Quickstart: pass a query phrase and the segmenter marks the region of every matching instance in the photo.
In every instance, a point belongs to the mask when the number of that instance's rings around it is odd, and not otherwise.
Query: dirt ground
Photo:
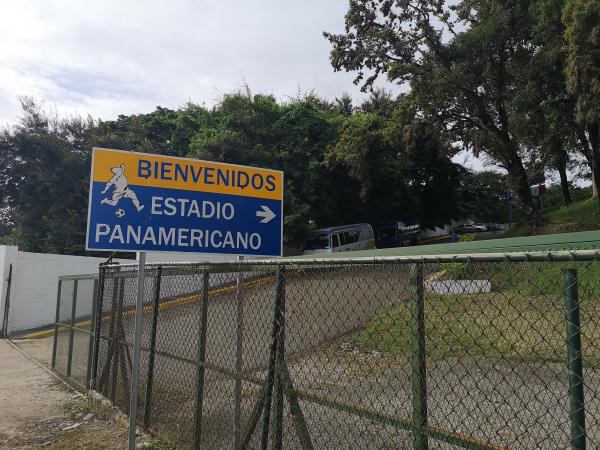
[[[12,340],[12,343],[15,344],[28,355],[30,356],[47,367],[51,367],[53,341],[53,337],[51,335],[50,337],[38,339],[24,339]]]
[[[101,420],[89,411],[86,397],[72,389],[60,381],[39,363],[30,358],[8,341],[0,339],[0,406],[0,449],[121,449],[126,447],[127,437],[127,429],[121,425],[108,420]],[[30,346],[41,350],[45,343],[39,341]],[[39,356],[48,354],[40,350]]]

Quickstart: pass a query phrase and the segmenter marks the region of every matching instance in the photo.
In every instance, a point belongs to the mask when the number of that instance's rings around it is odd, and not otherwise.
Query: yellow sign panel
[[[283,191],[283,172],[266,169],[252,167],[150,154],[94,148],[93,182],[106,182],[110,178],[112,169],[121,165],[127,168],[127,177],[131,185],[175,189],[270,199],[281,200]]]
[[[91,250],[191,252],[257,256],[281,256],[283,232],[283,172],[267,169],[141,153],[94,148],[91,174],[86,249]]]

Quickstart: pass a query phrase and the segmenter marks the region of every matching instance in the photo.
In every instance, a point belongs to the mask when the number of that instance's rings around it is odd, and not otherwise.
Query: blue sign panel
[[[105,149],[94,149],[90,190],[86,249],[91,250],[185,252],[262,256],[282,256],[283,193],[283,173],[266,169]]]

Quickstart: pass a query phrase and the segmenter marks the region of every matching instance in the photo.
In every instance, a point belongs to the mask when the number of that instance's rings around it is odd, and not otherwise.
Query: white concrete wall
[[[10,334],[53,324],[55,320],[58,276],[94,273],[98,273],[98,265],[107,259],[102,258],[23,252],[14,246],[0,246],[0,328],[4,313],[4,303],[6,298],[7,280],[10,263],[13,267],[8,324],[8,333]],[[148,252],[147,257],[147,263],[166,262],[209,262],[232,261],[236,260],[237,256],[227,255]],[[123,264],[133,264],[136,260],[114,260]]]
[[[447,225],[442,228],[438,227],[435,227],[435,229],[424,229],[421,233],[421,239],[429,239],[437,237],[446,236],[450,233],[451,227]]]
[[[11,292],[9,308],[8,329],[9,334],[48,325],[54,323],[56,310],[56,300],[58,280],[58,276],[92,273],[98,273],[98,265],[106,260],[106,258],[34,253],[18,251],[17,247],[0,246],[0,274],[2,274],[2,298],[0,308],[0,322],[3,316],[9,264],[13,264]]]
[[[425,289],[431,292],[442,295],[457,295],[481,293],[487,293],[491,292],[491,281],[487,280],[443,280],[439,281],[425,281]]]

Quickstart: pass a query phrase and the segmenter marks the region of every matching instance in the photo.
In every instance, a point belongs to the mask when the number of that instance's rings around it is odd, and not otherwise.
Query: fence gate
[[[600,262],[597,252],[452,256],[374,259],[246,261],[233,263],[153,265],[146,266],[138,424],[180,448],[325,448],[477,449],[600,448]],[[121,266],[101,268],[95,337],[95,361],[90,368],[91,384],[125,411],[129,408],[129,388],[136,293],[136,266]],[[78,332],[76,308],[72,304],[69,323],[56,322],[67,331],[58,334],[73,355],[73,338]],[[80,298],[77,292],[65,290],[58,295]]]
[[[81,388],[87,389],[92,371],[95,315],[97,307],[98,274],[93,274],[82,275],[64,276],[59,277],[54,332],[54,338],[52,358],[52,368],[66,379]]]

